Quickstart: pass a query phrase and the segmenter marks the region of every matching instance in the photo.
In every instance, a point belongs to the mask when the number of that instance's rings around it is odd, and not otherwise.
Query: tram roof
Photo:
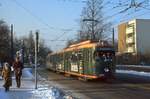
[[[90,48],[96,46],[97,42],[98,41],[96,41],[86,40],[88,41],[84,41],[76,44],[73,44],[68,47],[63,50],[65,51],[69,51],[83,48]]]
[[[61,51],[50,53],[50,55],[60,54],[64,52],[75,50],[81,49],[84,48],[92,48],[97,46],[98,47],[112,47],[108,44],[106,44],[102,45],[99,41],[91,40],[86,40],[88,41],[84,41],[79,43],[73,44],[68,47],[61,50]],[[107,41],[102,41],[104,43]]]

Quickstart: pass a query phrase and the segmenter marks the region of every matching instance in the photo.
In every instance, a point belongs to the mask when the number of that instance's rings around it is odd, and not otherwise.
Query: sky
[[[59,40],[63,40],[74,39],[76,34],[79,29],[79,21],[82,10],[82,9],[85,5],[85,2],[81,2],[87,0],[0,0],[0,19],[2,19],[8,23],[9,25],[13,23],[14,27],[15,36],[19,37],[23,36],[27,36],[32,29],[33,33],[38,30],[40,33],[40,38],[44,40],[47,46],[56,51],[61,49],[65,46],[66,42],[67,41],[50,41],[59,38]],[[149,18],[150,12],[149,8],[148,10],[141,8],[136,11],[135,9],[132,9],[124,13],[116,15],[115,14],[129,6],[117,7],[119,3],[120,0],[112,0],[112,2],[105,5],[105,3],[109,1],[110,0],[104,0],[104,16],[104,20],[109,21],[107,22],[112,22],[114,26],[116,26],[120,23],[135,18]],[[124,4],[131,1],[132,0],[123,0],[126,1],[122,4]],[[141,2],[144,0],[137,0],[137,2]],[[116,37],[117,39],[117,35],[116,33]],[[113,17],[108,17],[111,16]]]

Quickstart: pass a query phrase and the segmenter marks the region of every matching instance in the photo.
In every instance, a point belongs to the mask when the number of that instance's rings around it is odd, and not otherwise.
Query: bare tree
[[[22,48],[24,48],[24,62],[27,63],[29,62],[29,56],[32,60],[33,63],[34,61],[35,49],[35,45],[34,36],[32,31],[31,30],[28,36],[26,36],[18,38],[17,37],[14,41],[15,47],[15,51],[17,51],[21,49]],[[48,53],[51,52],[52,52],[50,48],[49,48],[45,45],[44,40],[41,39],[39,42],[38,53],[39,60],[37,61],[41,64],[44,64],[46,60],[45,60]],[[24,45],[23,43],[22,41],[24,41]]]
[[[26,53],[29,55],[30,54],[34,55],[35,47],[34,49],[35,44],[34,40],[34,36],[31,30],[28,36],[28,37],[25,38],[25,44],[27,45],[25,45],[27,49],[25,50],[29,51]]]
[[[47,54],[52,52],[52,50],[46,46],[44,40],[41,39],[39,43],[39,50],[38,54],[39,58],[38,62],[43,65],[44,64],[46,63],[46,58]]]
[[[9,61],[10,53],[9,55],[10,49],[10,31],[8,26],[5,21],[1,20],[0,21],[0,61]]]
[[[107,38],[107,34],[110,29],[109,26],[110,28],[110,23],[106,23],[106,22],[103,17],[103,11],[102,13],[103,5],[103,0],[87,0],[86,7],[83,8],[81,16],[80,25],[82,26],[80,26],[81,28],[80,35],[78,35],[78,38],[82,40],[87,39],[96,39],[100,40],[105,39]]]

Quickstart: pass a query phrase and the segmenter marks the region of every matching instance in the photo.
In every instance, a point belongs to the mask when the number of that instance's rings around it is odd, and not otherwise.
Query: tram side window
[[[53,62],[53,56],[50,56],[49,59],[50,62]]]
[[[71,59],[72,62],[76,62],[78,60],[77,55],[78,54],[72,54]]]
[[[58,58],[58,62],[61,62],[63,60],[63,56],[64,55],[60,54],[56,57]]]
[[[82,53],[78,53],[78,60],[82,60],[83,56]]]

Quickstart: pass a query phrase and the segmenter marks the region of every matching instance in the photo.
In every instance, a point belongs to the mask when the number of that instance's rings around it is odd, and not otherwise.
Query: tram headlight
[[[108,68],[104,68],[105,73],[106,72],[109,72],[109,69]]]

